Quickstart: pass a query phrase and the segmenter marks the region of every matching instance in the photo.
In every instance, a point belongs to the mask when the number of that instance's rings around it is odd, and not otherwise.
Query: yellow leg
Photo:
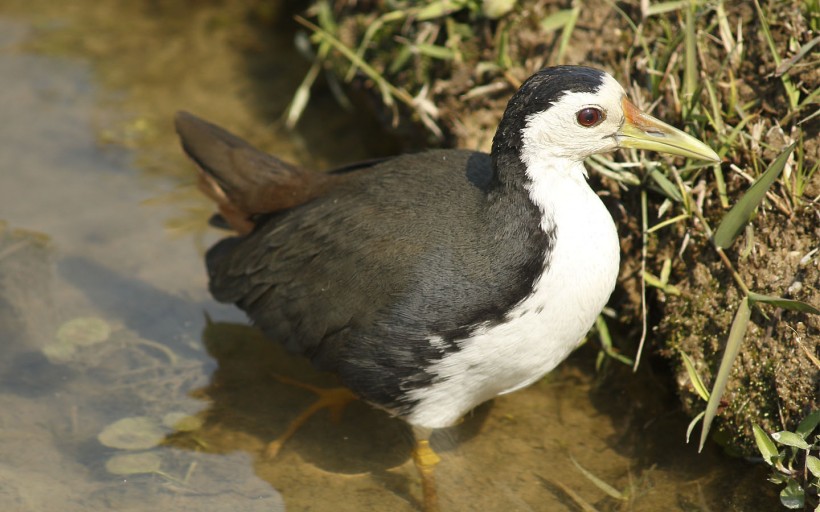
[[[423,508],[424,512],[439,512],[438,499],[434,475],[434,469],[441,459],[431,447],[429,441],[430,429],[414,429],[414,433],[416,437],[416,444],[413,454],[413,460],[421,478],[423,495]]]
[[[282,383],[309,390],[316,394],[319,398],[290,423],[283,434],[269,444],[266,449],[266,456],[271,459],[276,457],[284,444],[290,438],[315,414],[323,408],[328,408],[332,421],[339,421],[345,406],[357,398],[348,388],[322,388],[314,386],[280,375],[274,375],[274,378]]]

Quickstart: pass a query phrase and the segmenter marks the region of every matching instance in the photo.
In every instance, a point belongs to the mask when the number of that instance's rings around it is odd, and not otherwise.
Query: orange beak
[[[710,147],[697,139],[641,111],[625,95],[621,102],[625,117],[624,123],[616,135],[619,147],[628,148],[642,149],[677,155],[695,159],[719,162],[720,158]]]

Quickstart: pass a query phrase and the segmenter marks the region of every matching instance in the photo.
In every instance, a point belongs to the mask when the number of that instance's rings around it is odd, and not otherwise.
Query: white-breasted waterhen
[[[235,303],[272,339],[310,358],[318,368],[333,371],[356,396],[411,423],[418,438],[414,458],[421,472],[426,510],[437,509],[432,470],[438,459],[427,440],[432,429],[451,426],[480,403],[533,383],[566,358],[588,331],[613,291],[619,267],[619,245],[614,221],[587,182],[584,158],[620,148],[640,148],[718,162],[716,153],[700,141],[638,110],[612,76],[589,67],[561,66],[541,70],[528,79],[511,98],[493,140],[491,154],[461,150],[435,150],[354,165],[326,173],[305,170],[264,153],[226,131],[185,112],[177,114],[176,126],[185,151],[199,166],[201,189],[218,203],[222,219],[239,234],[213,245],[206,256],[211,292],[218,301]]]

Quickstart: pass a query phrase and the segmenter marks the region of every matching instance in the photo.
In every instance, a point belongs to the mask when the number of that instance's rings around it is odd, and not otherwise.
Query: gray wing
[[[505,261],[503,250],[510,247],[510,240],[500,239],[487,215],[484,178],[490,175],[490,160],[485,154],[445,151],[403,157],[360,173],[322,198],[267,219],[246,237],[225,240],[209,251],[208,262],[212,293],[220,301],[237,303],[268,336],[312,358],[320,367],[338,372],[343,382],[365,398],[388,407],[397,408],[396,398],[405,391],[430,379],[423,369],[446,353],[447,343],[429,344],[433,334],[451,344],[449,349],[457,350],[457,341],[479,324],[501,316],[532,282],[532,276],[521,270],[522,262]],[[449,166],[436,165],[441,158],[450,158]]]

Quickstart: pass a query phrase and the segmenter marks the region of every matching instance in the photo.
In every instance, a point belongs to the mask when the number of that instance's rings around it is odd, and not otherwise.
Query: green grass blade
[[[580,7],[575,7],[570,10],[570,16],[563,28],[561,38],[559,43],[558,52],[556,59],[558,63],[564,63],[565,55],[573,32],[580,13]]]
[[[334,34],[338,31],[338,26],[334,18],[333,9],[328,0],[318,2],[316,15],[319,26],[328,32]]]
[[[627,365],[631,366],[633,362],[631,359],[617,352],[613,346],[611,336],[603,314],[602,314],[597,317],[595,324],[601,346],[603,353]]]
[[[699,421],[704,417],[706,411],[702,411],[692,420],[688,426],[686,434],[686,439],[687,445],[690,440],[691,434]]]
[[[722,169],[720,165],[713,165],[715,180],[719,196],[720,201],[723,208],[728,208],[729,202],[725,181]]]
[[[464,7],[464,2],[449,0],[440,0],[438,1],[431,2],[416,13],[416,18],[420,21],[426,21],[442,17],[461,9]]]
[[[612,342],[609,330],[604,317],[600,313],[596,320],[595,324],[602,347],[606,351],[612,351]]]
[[[767,191],[783,170],[787,161],[795,146],[794,142],[782,152],[769,167],[755,182],[722,219],[714,235],[714,241],[717,246],[724,249],[728,248],[750,219],[755,209],[762,201]]]
[[[413,56],[413,52],[411,46],[408,44],[406,44],[399,49],[398,53],[391,63],[388,69],[388,73],[395,74],[405,66]]]
[[[734,144],[736,139],[742,132],[746,125],[751,121],[756,118],[756,116],[748,115],[743,114],[741,119],[736,126],[732,128],[729,133],[722,142],[722,145],[725,147],[718,150],[718,154],[721,155],[721,154],[725,155],[725,148],[730,146]]]
[[[540,23],[540,27],[543,32],[547,33],[555,31],[564,27],[568,24],[573,15],[573,9],[563,9],[565,10],[560,10],[544,18]]]
[[[384,24],[385,16],[381,16],[368,26],[356,51],[356,55],[360,60],[364,60],[364,56],[366,49],[377,32],[381,29]],[[345,76],[344,80],[347,82],[351,81],[354,77],[358,69],[357,65],[353,63]]]
[[[663,264],[662,269],[660,275],[660,279],[663,284],[668,286],[668,281],[671,274],[671,258],[665,258]]]
[[[707,80],[703,82],[708,94],[712,110],[712,114],[709,118],[715,130],[718,134],[722,134],[724,130],[723,119],[720,106],[720,101],[719,101],[713,84]]]
[[[680,289],[674,285],[670,284],[659,277],[647,271],[643,271],[642,275],[647,285],[661,290],[666,294],[678,296],[681,295]]]
[[[643,277],[647,284],[652,287],[660,289],[664,289],[665,285],[660,278],[655,276],[646,270],[643,274]]]
[[[808,450],[810,446],[801,436],[795,433],[787,431],[781,431],[772,434],[772,439],[780,444],[804,450]]]
[[[504,23],[502,22],[497,31],[496,41],[497,63],[500,68],[505,70],[511,68],[513,65],[513,61],[510,55],[509,33],[510,29],[510,24]]]
[[[452,49],[442,46],[424,43],[414,44],[414,47],[420,54],[440,60],[452,60],[456,54]]]
[[[708,390],[697,372],[691,359],[684,351],[680,350],[681,355],[688,375],[696,392],[703,400],[708,402],[710,395]]]
[[[753,424],[752,426],[757,447],[766,463],[773,466],[775,460],[779,454],[776,446],[767,433],[757,425]]]
[[[652,4],[647,8],[646,12],[646,16],[650,16],[667,13],[668,12],[679,10],[687,4],[687,0],[677,0],[673,1],[669,1]]]
[[[369,64],[360,58],[355,52],[333,36],[333,35],[305,19],[297,16],[296,21],[314,32],[319,41],[326,42],[340,53],[376,83],[382,95],[382,99],[385,104],[389,106],[393,104],[393,97],[397,98],[410,107],[414,107],[413,97],[406,91],[391,84],[374,68]]]
[[[517,0],[484,0],[482,3],[482,12],[484,16],[490,19],[497,19],[505,15],[515,8]]]
[[[649,177],[658,185],[665,195],[674,201],[679,203],[683,201],[680,193],[676,186],[662,173],[656,169],[652,169],[649,174]]]
[[[818,36],[801,46],[794,56],[780,63],[775,71],[775,76],[780,76],[788,72],[794,65],[811,51],[813,47],[820,43],[820,36]]]
[[[785,309],[813,314],[820,315],[820,310],[814,306],[804,302],[796,300],[758,294],[753,292],[749,294],[749,299],[754,302],[759,302],[773,305]]]
[[[814,411],[805,417],[800,423],[795,431],[799,435],[805,439],[820,423],[820,411]]]
[[[816,478],[820,478],[820,459],[811,455],[807,455],[806,460],[806,465],[808,469]]]
[[[815,90],[806,97],[799,105],[800,108],[807,106],[811,104],[817,103],[818,96],[820,96],[820,88]],[[815,114],[816,116],[816,111]]]
[[[705,413],[699,447],[700,453],[708,436],[709,430],[726,387],[733,363],[737,357],[748,326],[750,315],[750,306],[748,297],[744,297],[735,315],[718,372],[712,389]]]
[[[782,60],[777,50],[777,45],[772,36],[766,16],[761,7],[758,0],[755,0],[754,3],[765,40],[766,40],[776,66],[780,67]],[[782,74],[780,78],[786,92],[786,96],[789,101],[789,104],[792,110],[798,106],[800,91],[793,83],[788,75]]]
[[[684,96],[686,100],[687,113],[693,102],[694,95],[697,88],[698,80],[697,57],[696,49],[695,26],[695,16],[696,2],[692,1],[686,10],[685,23],[684,82]]]
[[[308,103],[310,98],[310,92],[313,84],[318,76],[322,64],[318,58],[313,64],[297,89],[286,111],[285,120],[285,124],[287,128],[292,129],[296,126]]]
[[[758,15],[758,20],[760,23],[763,30],[764,39],[766,40],[776,65],[780,65],[780,58],[776,44],[771,34],[768,22],[765,14],[762,9],[758,0],[754,0],[754,4]]]
[[[691,217],[690,215],[684,213],[669,219],[663,221],[653,226],[646,231],[647,234],[654,232],[664,227],[681,221],[687,219]]]

